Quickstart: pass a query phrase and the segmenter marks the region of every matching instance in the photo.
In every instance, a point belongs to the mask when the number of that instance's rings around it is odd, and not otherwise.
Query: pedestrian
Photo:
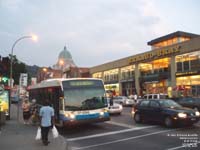
[[[110,98],[110,106],[113,106],[113,95],[111,95]]]
[[[23,117],[24,123],[25,124],[29,124],[30,112],[30,105],[28,99],[25,99],[22,104]]]
[[[32,102],[30,107],[31,117],[32,125],[37,125],[35,124],[39,123],[39,107],[36,102],[36,99],[32,99]]]
[[[45,100],[44,106],[42,106],[39,113],[40,119],[41,133],[42,137],[42,141],[45,146],[47,146],[50,142],[48,140],[48,135],[49,131],[54,125],[54,110],[52,107],[51,108],[48,100]]]

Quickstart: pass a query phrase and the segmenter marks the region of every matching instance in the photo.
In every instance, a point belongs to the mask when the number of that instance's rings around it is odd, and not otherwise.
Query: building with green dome
[[[59,54],[57,62],[53,67],[53,69],[61,70],[64,71],[70,68],[71,67],[77,67],[74,62],[72,58],[72,55],[71,54],[67,49],[65,45],[64,48]]]

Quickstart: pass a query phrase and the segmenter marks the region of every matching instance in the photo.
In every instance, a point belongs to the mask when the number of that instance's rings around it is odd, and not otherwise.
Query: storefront
[[[90,68],[90,72],[94,78],[96,74],[96,76],[103,79],[106,85],[119,84],[116,89],[120,95],[125,95],[127,96],[136,94],[141,96],[145,94],[160,93],[167,94],[170,96],[177,96],[183,95],[200,96],[200,35],[188,33],[184,32],[178,31],[167,35],[153,40],[147,43],[151,46],[152,50],[146,52],[141,54],[138,54],[118,60],[104,64]]]

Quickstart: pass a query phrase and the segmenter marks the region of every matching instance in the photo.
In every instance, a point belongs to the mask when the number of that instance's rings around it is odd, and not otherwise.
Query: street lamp
[[[60,59],[59,62],[59,64],[61,68],[61,79],[63,76],[64,69],[63,71],[64,64],[64,60]]]
[[[13,65],[12,67],[13,63],[13,54],[14,48],[18,42],[22,40],[27,38],[31,38],[33,41],[37,41],[37,36],[35,35],[32,35],[28,36],[23,36],[16,40],[12,46],[11,53],[10,68],[10,90],[11,90],[13,86],[12,80],[13,76],[12,78],[13,74]],[[19,122],[19,103],[18,101],[17,115],[17,119]],[[10,106],[10,102],[9,100],[9,104]]]
[[[42,80],[45,80],[46,79],[47,69],[48,68],[44,68],[42,69],[43,73],[43,77]]]
[[[37,41],[38,37],[35,35],[29,35],[31,36],[26,36],[20,37],[20,38],[16,40],[12,46],[11,53],[10,68],[10,88],[14,87],[13,86],[12,82],[13,70],[13,54],[14,48],[17,43],[23,39],[30,38],[34,41]]]

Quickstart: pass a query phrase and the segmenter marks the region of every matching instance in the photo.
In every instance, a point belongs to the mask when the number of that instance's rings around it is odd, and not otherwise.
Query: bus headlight
[[[71,119],[75,119],[75,115],[74,114],[70,114],[69,116]]]
[[[100,112],[100,115],[103,116],[104,114],[104,112]]]
[[[186,118],[187,116],[187,114],[183,113],[178,113],[178,117],[181,118]]]
[[[200,115],[200,114],[197,110],[195,113],[195,115],[199,117]]]

